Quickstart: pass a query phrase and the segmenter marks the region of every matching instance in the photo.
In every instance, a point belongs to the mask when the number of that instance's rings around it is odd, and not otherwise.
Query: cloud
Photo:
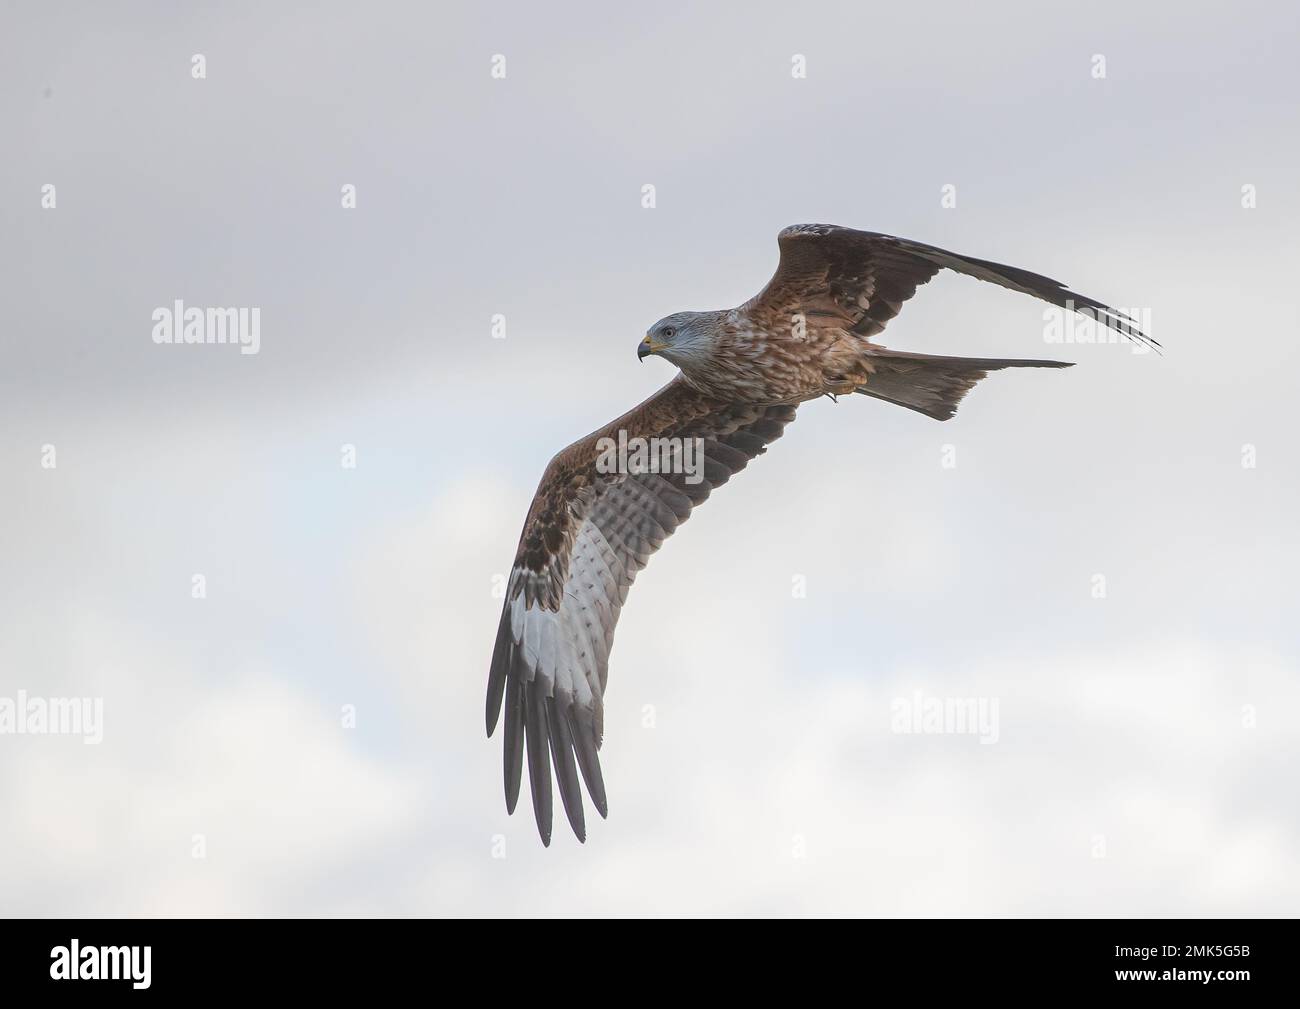
[[[146,685],[184,673],[182,669],[139,670],[138,691],[116,677],[106,700],[106,741],[91,748],[69,738],[9,739],[0,788],[6,799],[8,867],[0,877],[5,906],[13,913],[32,915],[281,915],[291,906],[326,908],[350,888],[335,878],[341,866],[380,857],[389,839],[408,825],[418,805],[415,781],[368,754],[341,723],[340,713],[284,685],[273,669],[250,670],[239,682],[171,690],[165,703],[150,703]]]
[[[1225,650],[1193,642],[1150,641],[1137,647],[976,655],[959,664],[873,659],[867,627],[857,663],[839,667],[792,652],[781,628],[799,624],[795,609],[814,605],[745,582],[712,582],[700,571],[725,570],[734,544],[697,537],[687,550],[677,541],[646,570],[630,597],[613,656],[603,757],[612,818],[592,824],[585,848],[559,824],[551,851],[537,843],[526,796],[514,818],[504,816],[499,781],[499,739],[481,739],[482,678],[496,610],[483,577],[470,592],[434,579],[401,579],[412,558],[438,557],[460,573],[500,541],[500,509],[472,505],[502,498],[503,490],[470,480],[435,503],[429,518],[387,537],[368,557],[364,612],[397,615],[382,623],[382,635],[409,669],[429,672],[401,680],[402,749],[465,766],[456,786],[438,794],[431,846],[451,824],[471,840],[457,856],[459,887],[427,886],[428,910],[455,913],[643,913],[1046,914],[1121,915],[1277,913],[1297,895],[1296,824],[1258,804],[1276,784],[1260,784],[1261,769],[1295,754],[1296,671],[1263,648]],[[935,696],[996,698],[1000,711],[999,742],[983,746],[973,736],[896,734],[890,731],[891,704],[919,690]],[[476,628],[477,656],[454,644],[456,626]],[[493,859],[491,837],[504,836],[506,859]],[[556,878],[584,880],[571,888],[556,886]]]
[[[547,13],[383,8],[359,21],[345,5],[318,12],[308,33],[295,12],[155,11],[146,30],[90,4],[71,19],[31,4],[14,15],[25,45],[0,64],[0,113],[11,128],[0,170],[5,369],[0,370],[0,693],[104,697],[105,742],[0,736],[0,904],[30,914],[1276,914],[1294,908],[1299,885],[1294,601],[1300,475],[1292,444],[1296,131],[1278,130],[1296,86],[1287,13],[1271,11],[1268,37],[1231,9],[1168,32],[1172,8],[1097,7],[1086,43],[1068,13],[881,11],[830,2],[806,10],[759,4],[745,21],[707,10],[601,12],[599,45]],[[939,353],[1070,357],[1081,365],[1064,373],[990,376],[945,426],[860,397],[806,404],[785,437],[678,532],[633,588],[613,654],[604,750],[611,818],[541,850],[527,808],[504,815],[498,739],[483,739],[483,691],[504,574],[544,460],[667,382],[664,362],[632,362],[641,332],[670,311],[740,303],[771,274],[779,227],[813,219],[893,232],[1057,276],[1089,294],[1150,311],[1163,358],[1112,346],[1045,346],[1041,306],[974,281],[936,277],[888,329],[889,345]],[[175,300],[262,309],[261,353],[153,345],[150,312]],[[998,741],[889,732],[890,704],[914,693],[998,700]],[[206,81],[188,76],[195,49],[209,56]],[[509,78],[489,78],[493,52],[508,54]],[[1090,78],[1093,51],[1107,53],[1108,79]],[[58,184],[58,209],[39,208],[45,183]],[[808,79],[789,77],[792,53],[807,56]],[[357,209],[338,206],[343,183],[357,185]],[[645,183],[659,187],[653,213],[638,203]],[[892,40],[864,62],[862,37]],[[191,858],[192,834],[206,835],[208,858]],[[356,446],[357,469],[339,467],[342,445]]]

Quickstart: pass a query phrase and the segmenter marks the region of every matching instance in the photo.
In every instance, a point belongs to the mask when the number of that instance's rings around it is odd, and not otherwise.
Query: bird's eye
[[[663,336],[666,338],[671,338],[675,335],[675,331],[674,327],[668,326],[661,331]]]

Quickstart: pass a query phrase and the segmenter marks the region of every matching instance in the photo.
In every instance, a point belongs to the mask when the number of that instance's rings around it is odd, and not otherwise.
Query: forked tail
[[[1070,361],[964,358],[906,353],[873,347],[868,356],[874,372],[865,385],[858,388],[856,392],[911,409],[939,420],[947,420],[955,414],[958,405],[969,390],[991,371],[1009,368],[1030,367],[1062,368],[1073,366]]]

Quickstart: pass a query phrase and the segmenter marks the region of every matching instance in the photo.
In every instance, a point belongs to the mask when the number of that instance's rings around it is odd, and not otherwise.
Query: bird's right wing
[[[530,508],[508,584],[489,674],[486,711],[488,735],[493,733],[504,704],[504,770],[507,810],[513,813],[519,793],[525,744],[535,817],[544,844],[550,843],[552,815],[551,766],[553,762],[566,815],[580,840],[586,837],[579,773],[599,813],[606,816],[607,804],[597,754],[603,734],[602,701],[615,626],[629,587],[650,556],[699,504],[775,440],[794,417],[795,407],[723,403],[699,393],[679,377],[637,408],[557,455],[548,466]],[[674,472],[639,472],[632,451],[622,467],[606,450],[621,439],[635,451],[636,439],[655,439]]]

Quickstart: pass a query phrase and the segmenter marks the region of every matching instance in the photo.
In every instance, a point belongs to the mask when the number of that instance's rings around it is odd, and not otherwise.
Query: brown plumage
[[[781,231],[778,271],[759,295],[736,310],[669,315],[650,329],[637,356],[662,355],[682,369],[674,380],[635,409],[560,452],[548,465],[529,511],[512,568],[489,674],[486,716],[490,736],[504,707],[504,770],[507,810],[515,810],[526,749],[533,805],[542,842],[549,845],[552,819],[551,768],[553,764],[566,816],[579,839],[586,839],[580,775],[601,817],[608,809],[597,754],[602,740],[602,702],[616,621],[637,572],[693,509],[781,435],[801,401],[857,391],[946,421],[967,391],[990,371],[1011,367],[1065,367],[1065,362],[954,358],[896,352],[870,343],[923,283],[945,268],[1040,298],[1058,307],[1089,312],[1099,322],[1130,339],[1154,345],[1128,317],[1041,275],[956,254],[905,239],[825,225],[798,225]],[[614,458],[610,445],[662,439],[664,467]],[[703,450],[693,462],[688,445]]]

